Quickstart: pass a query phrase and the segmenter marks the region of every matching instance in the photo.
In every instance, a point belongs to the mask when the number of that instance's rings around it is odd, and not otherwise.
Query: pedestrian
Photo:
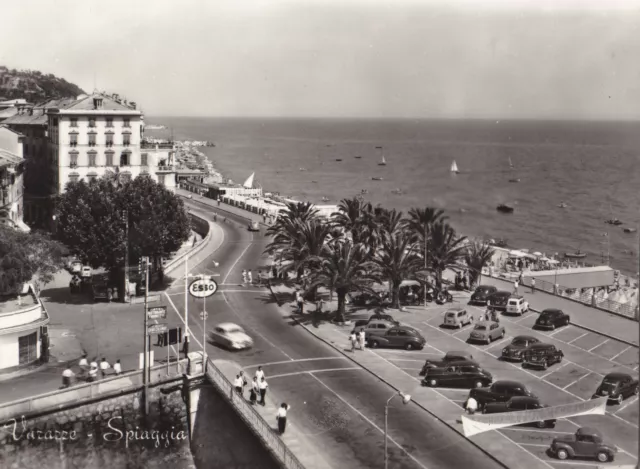
[[[119,358],[114,365],[113,367],[114,371],[117,376],[122,374],[121,360]]]
[[[100,367],[101,374],[103,378],[106,377],[107,371],[110,367],[110,364],[106,361],[107,360],[103,357],[100,363],[99,369]]]
[[[535,292],[535,277],[533,277],[532,276],[530,285],[531,287],[531,293],[534,294]]]
[[[97,357],[94,357],[91,362],[90,365],[91,368],[98,368]]]
[[[244,396],[244,389],[246,385],[247,387],[246,375],[245,377],[244,371],[241,370],[239,373],[242,380],[242,393]]]
[[[492,309],[491,312],[491,320],[495,322],[499,322],[499,317],[497,311],[498,310]]]
[[[87,354],[83,354],[83,355],[79,362],[79,367],[80,367],[82,371],[86,371],[89,367],[89,364],[87,358]]]
[[[316,306],[316,312],[321,313],[322,313],[323,308],[324,304],[324,302],[322,298],[321,298],[317,301]]]
[[[63,371],[62,376],[62,388],[67,388],[71,385],[71,381],[72,379],[75,375],[71,369],[67,368]]]
[[[189,334],[187,331],[184,336],[183,351],[185,359],[189,358],[188,357],[189,349]]]
[[[265,374],[263,370],[262,371],[262,366],[259,366],[257,370],[256,369],[255,377],[258,381],[259,383],[265,376]]]
[[[113,299],[113,292],[111,288],[108,288],[107,291],[107,299],[108,303],[111,303]]]
[[[517,279],[514,282],[514,292],[513,292],[516,296],[518,293],[518,289],[519,283]]]
[[[157,343],[154,345],[162,347],[166,345],[164,339],[165,339],[165,335],[164,333],[161,333],[157,334]]]
[[[214,217],[214,222],[217,222],[217,214],[214,214],[213,219]]]
[[[93,362],[91,363],[91,367],[89,371],[89,376],[87,380],[89,382],[94,382],[97,377],[98,372],[98,368],[97,363]],[[94,365],[95,363],[95,367]]]
[[[363,350],[365,349],[366,338],[365,337],[365,333],[364,329],[362,329],[359,334],[359,341],[360,349]]]
[[[465,407],[469,415],[473,415],[477,411],[478,405],[477,401],[472,397],[469,397],[469,398],[466,403]]]
[[[277,415],[278,429],[280,434],[284,434],[286,428],[287,416],[287,412],[290,408],[290,406],[283,402],[278,410]]]
[[[253,284],[252,271],[251,269],[250,269],[247,274],[248,283],[251,284]]]
[[[265,398],[268,386],[268,384],[265,379],[266,378],[262,377],[258,384],[260,395],[260,403],[263,407],[265,404]]]
[[[250,403],[255,406],[257,399],[257,397],[260,393],[258,381],[257,377],[254,376],[252,383],[252,387],[250,393]]]
[[[296,296],[296,300],[298,307],[298,313],[303,314],[304,310],[304,300],[302,292],[298,291],[297,290]]]
[[[522,284],[523,280],[523,271],[521,270],[519,274],[518,279],[517,279],[519,284]]]
[[[234,387],[235,389],[238,394],[242,395],[243,385],[243,381],[242,377],[238,374],[236,377],[236,379],[234,381]]]
[[[244,270],[242,272],[242,280],[243,284],[246,284],[247,282],[247,272],[248,271]]]
[[[351,343],[351,352],[355,352],[356,344],[357,340],[355,330],[351,332],[349,339]]]

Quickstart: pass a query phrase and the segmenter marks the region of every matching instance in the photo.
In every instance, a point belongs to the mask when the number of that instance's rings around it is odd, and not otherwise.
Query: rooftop
[[[11,166],[19,164],[25,161],[21,157],[1,148],[0,149],[0,168],[6,166]]]
[[[123,103],[119,98],[113,98],[112,96],[100,93],[95,93],[88,96],[83,96],[64,107],[65,110],[74,110],[72,111],[84,110],[91,111],[96,110],[94,104],[94,98],[102,99],[102,107],[98,110],[123,111],[135,111],[135,108]],[[59,107],[60,109],[64,108]]]
[[[0,297],[0,314],[3,314],[15,312],[29,308],[35,306],[37,304],[33,296],[29,294],[21,296],[21,301],[19,302],[17,296],[13,297]]]

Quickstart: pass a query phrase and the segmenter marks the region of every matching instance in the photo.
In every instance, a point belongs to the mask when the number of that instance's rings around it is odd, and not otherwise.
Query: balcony
[[[70,141],[70,146],[73,147],[77,147],[78,143],[79,142],[76,142],[72,141],[71,143]]]
[[[89,142],[88,144],[90,147],[94,147],[96,146],[96,142]]]
[[[114,143],[113,141],[108,141],[105,143],[106,147],[110,148],[113,147]]]
[[[71,162],[69,165],[70,168],[76,168],[78,167],[78,163],[76,162]]]
[[[146,142],[143,141],[141,144],[141,148],[144,149],[155,149],[156,147],[159,149],[168,149],[170,150],[174,148],[174,146],[173,142],[160,143],[156,143]]]

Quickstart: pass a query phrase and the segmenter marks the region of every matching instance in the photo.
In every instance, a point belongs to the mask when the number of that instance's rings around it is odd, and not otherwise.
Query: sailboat
[[[386,166],[387,162],[386,164],[386,160],[383,154],[381,160],[378,164],[380,166]]]
[[[454,160],[451,165],[450,172],[458,174],[459,172],[459,170],[456,161]]]
[[[515,169],[511,159],[509,155],[509,163],[510,169],[513,169],[511,170]]]
[[[251,174],[243,184],[243,187],[248,189],[252,189],[255,175],[255,172]]]
[[[515,170],[515,168],[509,155],[509,166],[511,171]],[[512,178],[508,180],[511,183],[516,183],[520,182],[520,178]]]

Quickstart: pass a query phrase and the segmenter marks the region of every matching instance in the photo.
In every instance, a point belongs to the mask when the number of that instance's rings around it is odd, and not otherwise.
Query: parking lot
[[[505,337],[488,345],[466,342],[473,326],[468,325],[460,329],[450,329],[442,326],[444,312],[451,307],[464,307],[477,319],[485,309],[459,303],[455,303],[447,307],[411,308],[407,314],[401,313],[398,319],[420,330],[429,344],[421,352],[413,351],[377,349],[374,353],[419,380],[418,374],[426,358],[440,357],[448,351],[459,350],[471,352],[476,360],[494,375],[494,380],[505,379],[519,381],[540,398],[542,403],[551,406],[578,402],[590,399],[605,374],[614,371],[625,372],[637,377],[638,369],[638,350],[625,344],[585,330],[571,324],[551,331],[539,331],[532,328],[538,313],[530,312],[520,317],[512,317],[502,314],[499,320],[506,330]],[[554,429],[540,429],[521,426],[498,430],[507,438],[543,461],[551,467],[582,467],[603,465],[595,461],[559,461],[547,455],[546,451],[553,438],[564,433],[573,433],[581,426],[593,426],[599,429],[606,439],[620,448],[614,465],[637,464],[639,403],[637,396],[626,399],[621,405],[608,405],[606,416],[583,416],[559,420]],[[499,360],[502,350],[516,335],[529,335],[554,345],[564,353],[563,361],[544,370],[529,368],[523,369],[520,363]],[[465,402],[469,391],[465,389],[436,388],[441,395],[461,406]]]

